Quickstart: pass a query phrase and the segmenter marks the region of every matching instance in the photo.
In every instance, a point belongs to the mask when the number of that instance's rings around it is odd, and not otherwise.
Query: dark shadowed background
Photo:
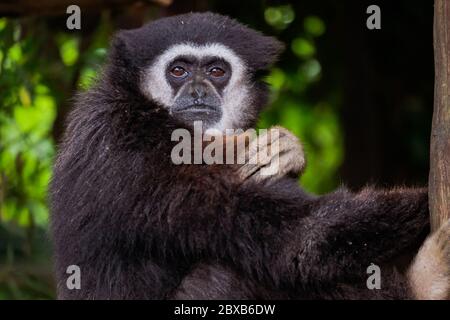
[[[162,0],[146,1],[124,0],[72,0],[13,1],[0,1],[0,299],[55,298],[51,261],[51,250],[47,234],[48,223],[47,184],[51,176],[52,162],[74,92],[88,88],[105,58],[110,37],[115,30],[137,27],[150,20],[179,13],[210,10],[231,16],[250,26],[277,37],[286,44],[286,51],[266,79],[272,85],[272,100],[258,125],[265,128],[278,123],[298,135],[305,144],[309,166],[300,181],[306,190],[316,193],[325,193],[344,183],[353,190],[370,183],[382,186],[427,184],[430,134],[434,84],[432,32],[433,2],[429,0],[344,1],[326,0],[282,1],[247,0]],[[66,7],[77,3],[81,8],[81,30],[69,31],[66,27]],[[366,9],[371,3],[381,7],[381,30],[367,30],[366,25]]]

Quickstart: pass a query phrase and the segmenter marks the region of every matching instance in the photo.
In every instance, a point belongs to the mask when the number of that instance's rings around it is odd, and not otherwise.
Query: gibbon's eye
[[[185,77],[188,73],[183,67],[179,66],[174,66],[170,71],[171,75],[178,78]]]
[[[214,77],[223,77],[225,75],[225,71],[222,69],[218,67],[213,67],[215,68],[212,68],[209,72],[210,75]]]

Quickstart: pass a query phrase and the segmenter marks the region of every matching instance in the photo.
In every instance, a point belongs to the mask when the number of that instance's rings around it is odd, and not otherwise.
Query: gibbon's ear
[[[144,63],[145,55],[141,53],[145,52],[145,48],[139,45],[139,34],[134,30],[121,30],[115,34],[111,42],[108,58],[107,74],[109,75],[109,80],[130,88],[130,90],[134,90],[138,87],[135,84],[139,82],[140,72],[139,73],[140,67]]]
[[[258,40],[253,42],[255,43],[258,54],[258,58],[254,60],[255,67],[254,65],[255,70],[265,70],[267,69],[276,62],[277,62],[279,57],[284,50],[286,46],[282,42],[273,37],[261,35]],[[248,60],[252,62],[252,59]]]
[[[134,70],[140,66],[143,66],[152,56],[153,51],[155,50],[155,46],[146,39],[145,35],[142,31],[142,27],[138,29],[121,30],[116,33],[111,41],[110,54],[110,62],[120,66],[123,66]]]
[[[285,45],[274,37],[266,36],[259,32],[246,27],[244,28],[241,27],[239,30],[232,30],[235,31],[225,35],[224,43],[236,51],[243,59],[248,67],[254,71],[260,71],[267,70],[271,65],[277,61],[280,54],[284,51]]]
[[[133,52],[135,48],[133,48],[133,32],[126,30],[119,30],[113,37],[111,43],[109,55],[110,63],[118,67],[130,67],[134,61],[130,58],[134,56]]]

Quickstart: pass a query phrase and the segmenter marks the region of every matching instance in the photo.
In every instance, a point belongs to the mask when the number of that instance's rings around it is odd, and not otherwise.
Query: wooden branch
[[[435,66],[435,82],[434,109],[431,138],[430,159],[429,192],[431,220],[431,224],[432,230],[436,230],[443,222],[450,218],[450,0],[435,0],[434,23],[434,44]]]
[[[0,2],[0,16],[11,16],[15,17],[19,16],[48,15],[58,15],[65,14],[67,7],[73,4],[78,5],[82,10],[91,11],[99,11],[103,9],[114,8],[125,6],[140,2],[143,3],[152,3],[163,6],[167,6],[171,4],[173,0],[5,0]]]

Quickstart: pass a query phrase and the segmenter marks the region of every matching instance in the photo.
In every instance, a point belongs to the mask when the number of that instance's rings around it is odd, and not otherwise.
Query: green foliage
[[[307,59],[312,57],[315,53],[315,48],[314,44],[310,40],[303,38],[300,37],[293,40],[291,46],[292,50],[295,54],[301,58],[303,58]]]
[[[292,23],[295,17],[295,13],[290,5],[283,5],[276,7],[269,7],[265,10],[264,15],[266,22],[270,25],[277,29],[284,29],[291,23]]]
[[[59,50],[61,58],[61,59],[66,66],[73,66],[77,61],[79,57],[79,39],[77,38],[72,37],[66,34],[60,34],[58,38]]]
[[[0,116],[0,224],[0,239],[4,237],[0,250],[0,290],[0,296],[19,298],[35,294],[40,297],[51,296],[52,290],[48,290],[49,284],[40,284],[28,270],[22,273],[23,257],[31,255],[34,242],[46,227],[48,223],[47,188],[51,173],[52,158],[54,154],[54,144],[51,134],[56,114],[56,99],[45,82],[43,75],[36,67],[36,62],[39,58],[35,47],[38,40],[30,37],[23,37],[22,24],[1,18],[0,27],[0,54],[1,58],[0,73],[0,99],[1,103]],[[29,286],[36,288],[23,291],[20,288]],[[33,255],[33,259],[40,255],[42,251]],[[48,257],[42,263],[48,265]]]
[[[323,193],[334,189],[337,184],[337,172],[343,158],[343,149],[342,132],[335,106],[337,101],[332,97],[326,97],[319,101],[311,102],[306,97],[308,90],[321,79],[321,63],[316,59],[316,51],[315,38],[321,36],[325,31],[325,24],[321,19],[315,16],[309,16],[304,19],[304,30],[290,42],[290,48],[296,59],[293,63],[294,67],[284,69],[274,68],[266,80],[271,86],[273,90],[273,100],[269,109],[263,113],[258,127],[265,128],[278,124],[288,129],[299,137],[304,144],[307,158],[307,168],[300,181],[302,185],[306,190],[316,193]],[[267,19],[267,11],[265,20],[276,28],[279,28]]]
[[[316,16],[309,16],[305,18],[304,22],[304,26],[305,32],[309,35],[314,37],[318,37],[322,35],[325,31],[325,25],[323,21],[318,17]]]
[[[45,226],[47,222],[46,195],[47,184],[50,176],[51,159],[54,153],[54,145],[50,136],[56,113],[55,99],[51,94],[47,86],[43,84],[41,75],[29,67],[29,63],[33,59],[32,54],[27,54],[25,49],[29,45],[26,40],[13,43],[0,40],[0,49],[3,57],[1,71],[0,86],[8,89],[1,91],[0,96],[2,107],[0,111],[0,155],[1,185],[4,199],[1,203],[1,214],[2,220],[7,221],[13,220],[24,226],[34,224]],[[10,27],[14,34],[20,34],[20,26],[16,24],[5,24],[0,33],[7,32]]]
[[[80,51],[81,39],[77,34],[51,31],[44,20],[16,20],[0,19],[0,214],[0,298],[54,298],[54,291],[51,273],[50,245],[46,234],[48,227],[48,195],[47,190],[51,175],[52,162],[55,154],[54,128],[59,108],[67,103],[73,93],[73,83],[80,87],[87,87],[95,76],[97,67],[105,58],[107,40],[111,32],[110,24],[106,16],[85,51]]]

